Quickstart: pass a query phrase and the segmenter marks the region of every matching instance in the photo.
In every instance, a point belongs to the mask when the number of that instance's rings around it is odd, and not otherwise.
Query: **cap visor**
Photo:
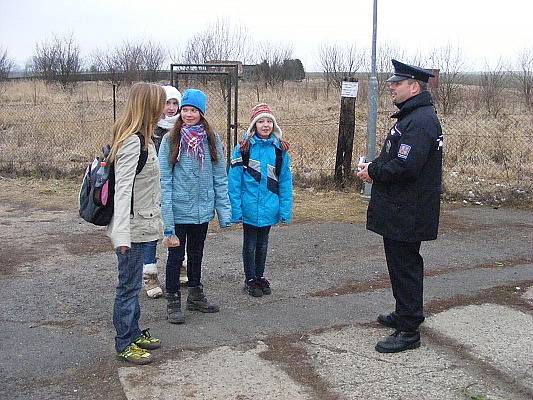
[[[396,75],[392,75],[392,76],[388,78],[386,82],[397,82],[402,81],[410,78],[408,78],[408,77]]]

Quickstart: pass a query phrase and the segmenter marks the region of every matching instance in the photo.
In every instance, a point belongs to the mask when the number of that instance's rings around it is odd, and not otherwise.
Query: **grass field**
[[[98,152],[101,146],[110,140],[109,132],[113,119],[112,86],[106,82],[83,82],[67,92],[39,80],[3,82],[0,88],[0,170],[10,174],[41,176],[80,176],[84,167]],[[473,101],[462,106],[456,114],[440,116],[445,136],[445,195],[450,198],[474,202],[507,203],[531,202],[533,195],[533,167],[531,113],[518,112],[511,105],[494,117],[480,110]],[[284,138],[290,142],[293,170],[301,185],[331,185],[336,153],[339,124],[340,95],[338,90],[325,91],[325,85],[319,78],[299,82],[286,82],[283,88],[267,89],[242,81],[239,88],[238,128],[241,133],[247,128],[250,108],[258,102],[266,102],[271,105],[284,133]],[[200,86],[209,96],[207,117],[226,142],[227,119],[225,110],[226,102],[216,81]],[[360,97],[356,104],[356,122],[353,155],[354,160],[366,152],[367,112],[366,100]],[[377,133],[378,150],[385,135],[393,122],[389,117],[394,108],[387,98],[383,98],[378,112]],[[128,93],[128,87],[119,86],[117,93],[118,113]]]

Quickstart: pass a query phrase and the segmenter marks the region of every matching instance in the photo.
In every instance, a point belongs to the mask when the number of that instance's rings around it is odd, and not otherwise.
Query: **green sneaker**
[[[135,344],[131,343],[126,349],[121,352],[117,354],[117,358],[120,360],[129,362],[134,364],[143,365],[152,362],[152,357],[150,353],[139,347]]]
[[[142,349],[151,350],[157,349],[161,347],[161,340],[156,338],[151,337],[150,332],[149,334],[149,329],[146,329],[141,332],[141,336],[136,340],[133,343]]]

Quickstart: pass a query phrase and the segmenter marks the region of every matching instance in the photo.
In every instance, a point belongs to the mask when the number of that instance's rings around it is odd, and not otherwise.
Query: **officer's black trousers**
[[[389,239],[383,237],[386,258],[393,294],[396,301],[396,305],[395,312],[399,330],[404,331],[415,331],[424,320],[423,311],[423,259],[419,253],[421,242],[402,242]]]

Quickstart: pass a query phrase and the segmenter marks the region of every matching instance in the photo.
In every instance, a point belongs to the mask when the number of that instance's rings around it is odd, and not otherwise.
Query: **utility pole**
[[[356,99],[358,91],[358,79],[351,77],[345,77],[342,82],[341,97],[341,105],[339,125],[339,132],[337,144],[337,150],[334,177],[336,183],[338,187],[343,187],[347,179],[351,178],[352,170],[352,154],[355,130],[355,113]]]
[[[377,16],[377,0],[373,0],[373,24],[371,66],[371,75],[369,81],[368,108],[367,135],[367,150],[366,161],[368,162],[374,159],[375,155],[376,137],[377,107],[378,85],[377,80],[376,57]],[[371,183],[365,183],[364,186],[363,196],[369,198],[371,193]]]

